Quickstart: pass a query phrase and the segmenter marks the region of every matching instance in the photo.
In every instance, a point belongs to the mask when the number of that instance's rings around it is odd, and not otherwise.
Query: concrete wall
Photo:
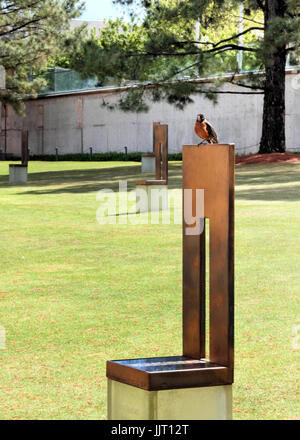
[[[56,96],[50,96],[26,102],[26,117],[18,118],[10,108],[7,117],[7,152],[20,154],[20,133],[22,129],[29,129],[29,146],[32,154],[54,154],[57,146],[60,154],[87,152],[91,146],[94,152],[121,151],[127,146],[129,152],[138,151],[152,151],[152,121],[159,121],[169,126],[169,152],[179,152],[184,144],[198,143],[199,140],[193,131],[196,114],[203,113],[216,129],[220,142],[236,144],[236,149],[239,154],[257,152],[261,133],[263,95],[245,95],[219,94],[217,106],[200,95],[194,96],[194,102],[181,111],[166,103],[152,103],[149,113],[138,114],[110,111],[101,106],[102,99],[114,104],[116,97],[111,91],[99,90]],[[300,76],[295,71],[286,73],[286,137],[288,150],[300,150]],[[245,92],[247,89],[227,84],[222,90]],[[3,150],[3,110],[2,113],[0,146]]]

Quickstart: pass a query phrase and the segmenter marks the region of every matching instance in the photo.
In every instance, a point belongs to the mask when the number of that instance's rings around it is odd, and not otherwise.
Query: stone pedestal
[[[155,184],[155,181],[151,181],[151,184],[147,184],[143,183],[140,184],[136,183],[136,208],[137,212],[143,212],[162,211],[168,209],[168,185],[164,184]]]
[[[19,184],[26,183],[27,181],[27,165],[15,164],[10,164],[9,167],[9,183],[12,184]]]
[[[153,391],[149,391],[116,381],[108,378],[108,419],[111,420],[232,420],[232,385],[224,385],[205,387],[187,388]]]
[[[153,154],[143,154],[142,157],[142,163],[141,172],[144,173],[155,173],[156,161],[155,155]]]

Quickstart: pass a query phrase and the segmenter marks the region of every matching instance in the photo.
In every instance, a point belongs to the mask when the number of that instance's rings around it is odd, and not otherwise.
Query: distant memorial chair
[[[145,200],[148,200],[147,206],[142,206],[140,210],[141,212],[146,211],[151,211],[153,207],[151,201],[154,197],[150,194],[155,194],[158,192],[152,190],[161,190],[159,191],[163,196],[160,206],[161,209],[167,209],[168,201],[168,149],[168,125],[162,125],[158,122],[153,122],[153,154],[142,155],[146,158],[151,158],[155,164],[155,179],[151,180],[142,180],[136,181],[137,197],[140,193],[141,198],[144,194]]]
[[[156,165],[155,146],[155,127],[156,125],[160,125],[160,122],[153,122],[153,152],[151,153],[146,153],[142,154],[141,161],[142,161],[141,172],[144,173],[155,173],[156,169]]]
[[[22,132],[21,145],[21,164],[9,164],[9,184],[21,184],[27,182],[28,170],[28,161],[29,157],[28,142],[28,131],[26,130]]]

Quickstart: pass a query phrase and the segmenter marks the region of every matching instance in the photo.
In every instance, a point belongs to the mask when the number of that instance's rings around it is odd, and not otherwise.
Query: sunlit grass
[[[96,220],[97,191],[104,188],[117,189],[119,180],[129,180],[129,189],[133,189],[136,178],[140,178],[140,164],[119,162],[30,162],[28,185],[8,186],[8,162],[0,162],[1,262],[0,297],[0,325],[6,329],[6,350],[0,349],[1,364],[0,381],[1,419],[106,419],[106,392],[105,361],[109,359],[181,354],[181,225],[99,225]],[[299,352],[293,344],[292,329],[299,324],[299,272],[300,164],[281,164],[264,166],[237,166],[236,171],[236,278],[235,322],[236,326],[236,363],[234,393],[234,419],[299,419],[299,399],[296,379],[299,375]],[[170,188],[181,188],[181,163],[170,163]]]

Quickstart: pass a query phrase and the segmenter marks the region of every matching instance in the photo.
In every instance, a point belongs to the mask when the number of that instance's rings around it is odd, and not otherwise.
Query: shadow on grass
[[[93,181],[106,180],[110,179],[113,180],[119,176],[126,178],[131,177],[138,173],[139,168],[137,164],[136,166],[132,166],[101,168],[79,169],[68,170],[52,171],[48,171],[37,173],[30,172],[30,167],[28,172],[29,184],[32,186],[63,185],[74,182],[83,181]],[[0,176],[0,182],[1,186],[7,183],[8,176]]]
[[[286,167],[290,167],[290,165],[283,165],[281,170],[278,165],[277,165],[273,172],[270,170],[266,170],[265,166],[261,171],[253,169],[250,171],[246,170],[242,170],[238,167],[236,167],[236,185],[247,185],[251,184],[255,185],[274,184],[289,183],[293,183],[300,182],[300,166],[291,165],[296,168],[294,170]],[[268,164],[267,167],[271,167]],[[249,165],[246,166],[248,169]]]
[[[270,165],[249,165],[241,167],[236,167],[236,199],[247,200],[283,201],[300,201],[300,165],[296,164],[283,164]],[[248,188],[243,189],[243,185],[248,186]]]
[[[237,191],[236,194],[236,200],[250,200],[255,201],[253,200],[264,201],[300,201],[300,185],[294,186],[286,186],[283,188],[271,188],[267,190],[253,188],[253,190]]]
[[[25,191],[27,185],[16,185],[12,186],[8,184],[8,176],[0,176],[0,188],[11,187],[22,189],[22,194],[48,194],[71,193],[85,193],[97,191],[103,189],[111,189],[115,191],[119,189],[119,181],[127,181],[128,189],[134,189],[136,180],[147,179],[154,179],[154,175],[150,173],[145,174],[141,174],[141,164],[129,166],[102,168],[94,168],[81,170],[79,169],[72,170],[50,171],[39,173],[28,173],[28,187],[43,187],[40,189],[32,189]],[[173,178],[169,186],[171,188],[181,188],[181,164],[176,165],[170,165],[169,176]],[[57,186],[54,188],[46,188],[50,186]]]
[[[150,174],[141,174],[141,164],[119,167],[99,168],[53,171],[48,171],[40,173],[29,173],[29,178],[28,185],[31,189],[26,192],[26,185],[14,185],[16,189],[20,188],[20,194],[49,194],[72,193],[88,193],[106,189],[119,190],[119,180],[127,181],[127,186],[128,190],[135,189],[135,180],[155,178]],[[279,164],[273,165],[270,164],[266,165],[254,165],[240,166],[236,167],[236,200],[295,201],[300,200],[300,165],[296,164]],[[169,164],[169,189],[180,189],[182,186],[182,175],[181,162]],[[8,176],[0,176],[0,188],[9,187],[7,182]],[[50,186],[55,186],[55,188],[46,188]],[[257,188],[258,185],[264,187]],[[38,187],[33,190],[32,187]]]
[[[135,166],[113,167],[105,168],[98,168],[67,170],[53,171],[49,171],[38,173],[28,173],[28,186],[33,187],[42,187],[42,189],[31,190],[22,192],[22,194],[44,194],[67,193],[82,193],[96,191],[100,189],[106,189],[110,188],[114,190],[118,188],[118,181],[123,180],[132,181],[133,186],[136,178],[140,173],[140,167],[138,164]],[[8,176],[0,176],[0,187],[8,187]],[[26,185],[14,185],[15,188],[25,189]],[[54,188],[46,188],[50,186],[57,186]]]

